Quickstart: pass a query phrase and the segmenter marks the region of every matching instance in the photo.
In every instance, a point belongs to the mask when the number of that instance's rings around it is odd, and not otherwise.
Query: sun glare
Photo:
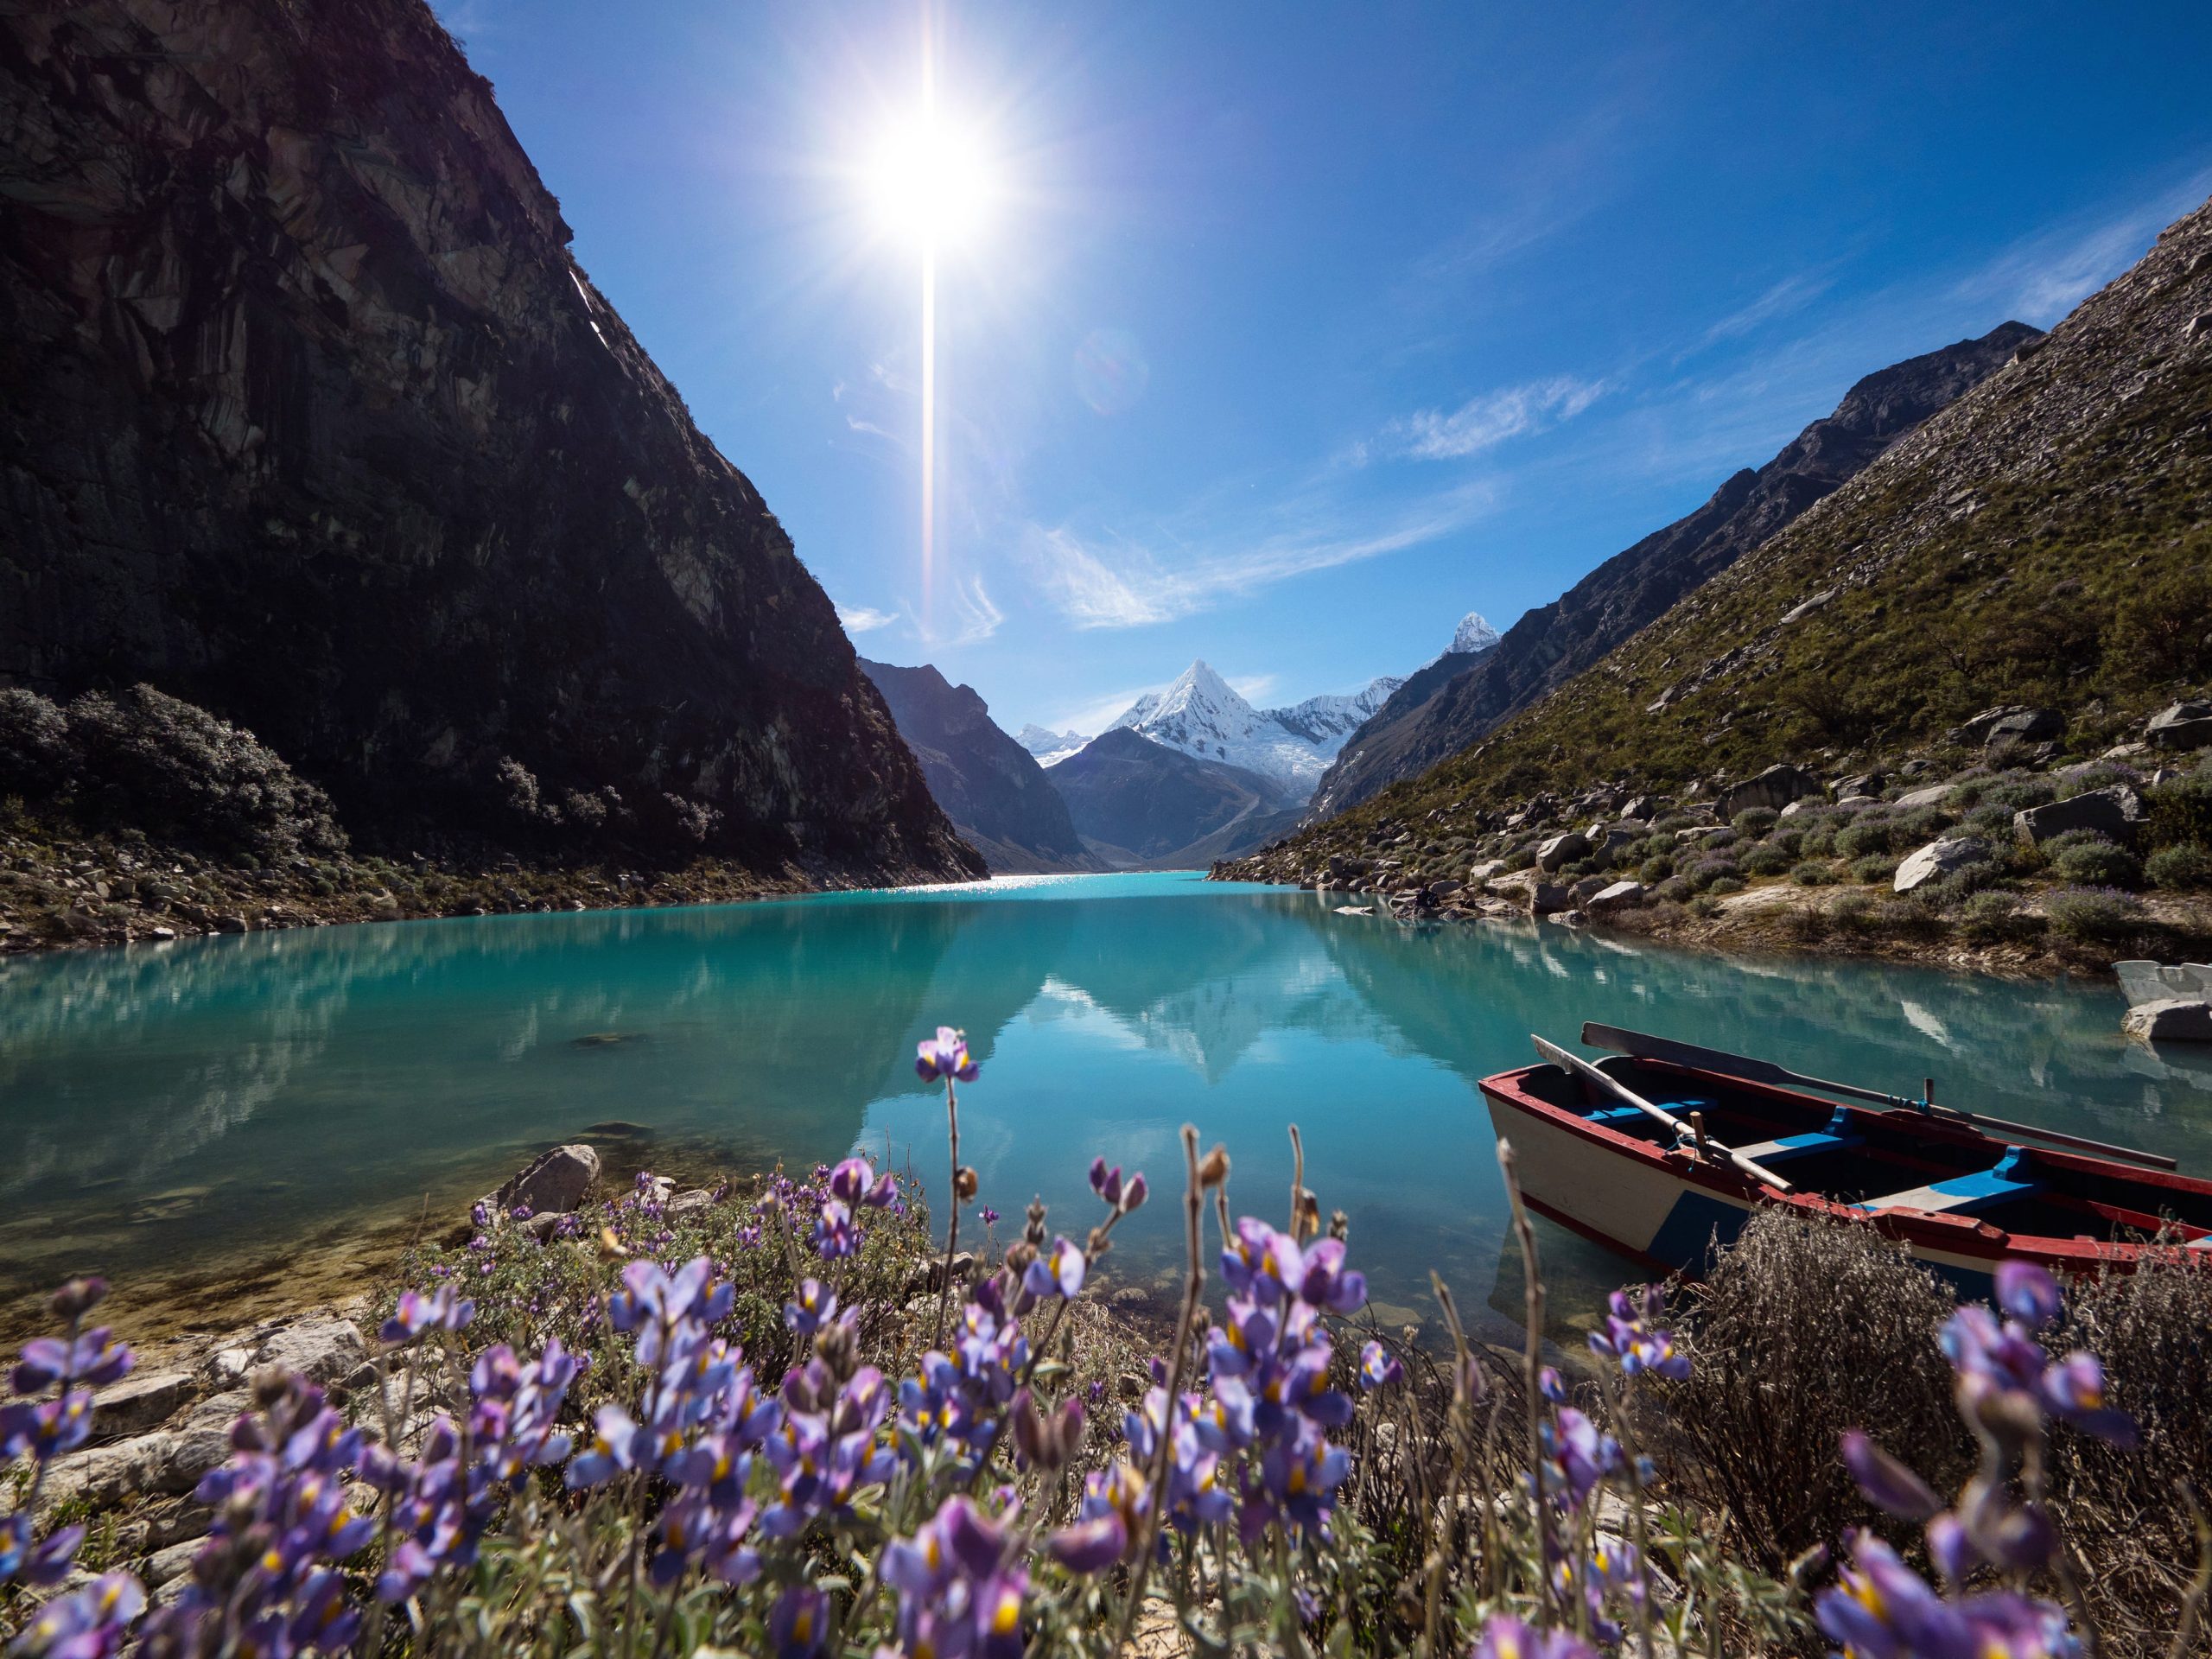
[[[887,232],[923,245],[944,246],[968,239],[982,226],[991,194],[991,177],[976,139],[932,112],[918,116],[887,133],[878,150],[871,173],[874,203],[879,223]]]

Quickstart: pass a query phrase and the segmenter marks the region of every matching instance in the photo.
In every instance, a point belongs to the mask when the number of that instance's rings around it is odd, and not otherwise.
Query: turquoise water
[[[1423,1309],[1432,1265],[1493,1321],[1508,1322],[1520,1296],[1479,1077],[1530,1059],[1529,1032],[1571,1042],[1585,1018],[1663,1032],[1904,1093],[1934,1074],[1940,1099],[2175,1154],[2193,1173],[2212,1168],[2212,1062],[2193,1072],[2119,1037],[2121,998],[2108,987],[2009,982],[1855,963],[1694,957],[1568,931],[1488,924],[1418,931],[1335,913],[1317,894],[1144,875],[1061,878],[724,907],[505,917],[309,931],[5,961],[0,978],[0,1298],[19,1296],[73,1269],[157,1276],[243,1255],[264,1258],[427,1210],[442,1219],[550,1141],[589,1137],[643,1161],[812,1164],[862,1145],[942,1184],[942,1099],[912,1075],[913,1044],[941,1021],[966,1027],[983,1074],[963,1092],[963,1157],[981,1173],[981,1198],[1013,1220],[1040,1193],[1071,1234],[1092,1217],[1084,1170],[1094,1153],[1176,1184],[1182,1122],[1230,1146],[1236,1205],[1279,1218],[1292,1179],[1285,1125],[1300,1123],[1321,1205],[1351,1216],[1353,1249],[1383,1303]],[[1629,1268],[1548,1226],[1543,1234],[1569,1319]],[[1141,1283],[1174,1260],[1179,1218],[1159,1202],[1128,1227],[1111,1266]]]

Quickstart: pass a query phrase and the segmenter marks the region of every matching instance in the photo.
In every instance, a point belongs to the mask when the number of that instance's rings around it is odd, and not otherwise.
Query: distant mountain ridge
[[[1040,766],[1050,766],[1078,751],[1090,739],[1084,734],[1071,730],[1064,733],[1052,732],[1033,722],[1026,725],[1014,736],[1015,741],[1039,760]]]
[[[897,666],[861,658],[858,665],[882,696],[902,736],[918,760],[931,795],[962,836],[980,850],[993,874],[1080,870],[1103,868],[1084,846],[1065,800],[1032,754],[994,722],[982,697],[968,685],[952,686],[933,665]]]
[[[1054,767],[1049,774],[1081,833],[1112,862],[1160,868],[1200,868],[1216,859],[1251,850],[1295,824],[1301,797],[1272,778],[1217,760],[1199,759],[1161,744],[1132,727],[1117,725]]]
[[[1830,415],[1811,423],[1763,467],[1734,474],[1702,506],[1606,561],[1551,604],[1529,611],[1480,658],[1460,664],[1451,653],[1416,674],[1343,746],[1342,753],[1314,789],[1310,820],[1344,811],[1452,755],[1588,667],[1866,468],[1902,436],[1984,381],[2041,331],[2009,321],[1977,340],[1963,340],[1868,375],[1853,385]]]
[[[1260,774],[1298,800],[1309,795],[1347,736],[1379,709],[1401,682],[1390,677],[1377,678],[1354,694],[1318,696],[1283,709],[1256,709],[1203,660],[1198,660],[1164,691],[1142,696],[1107,728],[1135,730],[1163,747],[1203,760],[1217,762]]]
[[[1942,780],[1974,766],[2005,764],[1965,734],[1980,710],[2031,709],[2053,736],[2053,761],[2117,755],[2152,766],[2152,717],[2212,685],[2212,201],[2168,226],[2143,258],[2043,335],[2023,329],[2006,363],[1900,438],[1849,481],[1570,682],[1450,759],[1338,817],[1306,826],[1275,853],[1224,868],[1234,879],[1313,880],[1334,855],[1384,842],[1465,868],[1518,835],[1531,802],[1572,802],[1584,791],[1704,794],[1784,762],[1862,789],[1870,769]]]

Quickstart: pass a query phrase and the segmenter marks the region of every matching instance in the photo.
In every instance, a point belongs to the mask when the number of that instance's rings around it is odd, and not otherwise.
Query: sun
[[[868,175],[874,214],[886,234],[931,249],[969,241],[984,225],[995,190],[995,179],[978,137],[933,110],[925,110],[887,131],[874,156]]]

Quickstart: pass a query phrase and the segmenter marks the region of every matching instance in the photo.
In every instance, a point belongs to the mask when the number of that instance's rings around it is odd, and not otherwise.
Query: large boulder
[[[1897,797],[1893,804],[1898,808],[1908,810],[1943,804],[1954,786],[1948,782],[1908,791]]]
[[[1556,871],[1564,865],[1585,857],[1591,849],[1587,839],[1580,831],[1570,830],[1548,839],[1539,846],[1536,855],[1536,868],[1547,873]]]
[[[188,1399],[195,1389],[195,1379],[190,1372],[171,1370],[155,1372],[137,1371],[94,1393],[92,1425],[95,1434],[125,1435],[142,1432],[162,1423]]]
[[[534,1214],[566,1213],[576,1210],[600,1171],[600,1158],[594,1148],[584,1143],[569,1143],[550,1149],[505,1183],[487,1201],[494,1211],[504,1214],[526,1205]]]
[[[2131,1007],[2124,1019],[2124,1030],[2131,1036],[2150,1042],[2182,1042],[2212,1043],[2212,1002],[2199,1000],[2166,999]]]
[[[1586,899],[1584,908],[1594,914],[1634,906],[1643,902],[1646,891],[1644,885],[1637,880],[1620,880],[1605,887]]]
[[[256,1365],[277,1365],[316,1384],[327,1386],[342,1382],[359,1369],[369,1356],[360,1332],[352,1320],[331,1315],[313,1315],[269,1332],[257,1346],[254,1356]]]
[[[2172,749],[2190,749],[2212,745],[2212,700],[2179,701],[2152,717],[2145,728],[2146,739],[2156,747]]]
[[[1942,838],[1917,849],[1901,861],[1893,877],[1893,890],[1898,893],[1909,893],[1927,883],[1942,879],[1961,868],[1988,861],[1991,850],[1986,842],[1974,837]]]
[[[2045,741],[2062,736],[2065,725],[2064,716],[2057,711],[2020,705],[2005,705],[1984,710],[1946,735],[1954,742],[1980,747],[2004,737],[2025,741]]]
[[[2133,788],[2120,785],[2084,792],[2069,798],[2016,812],[2013,822],[2018,834],[2037,844],[2069,831],[2087,829],[2123,843],[2133,842],[2145,816],[2142,802]]]
[[[1801,767],[1779,763],[1726,791],[1718,800],[1719,817],[1726,821],[1749,809],[1762,808],[1777,810],[1794,801],[1821,794],[1823,789],[1818,779]]]

